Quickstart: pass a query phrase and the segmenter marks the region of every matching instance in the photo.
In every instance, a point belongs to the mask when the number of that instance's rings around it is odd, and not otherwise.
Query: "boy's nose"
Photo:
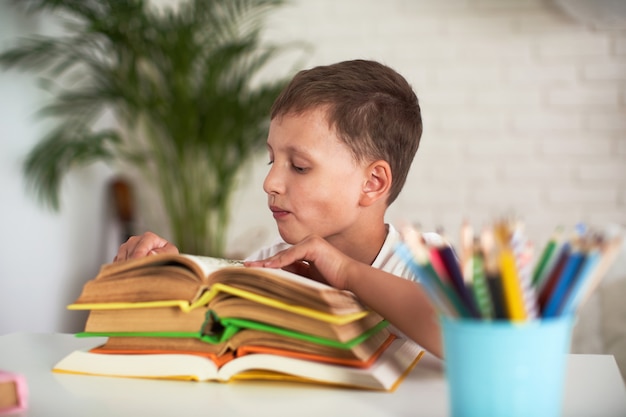
[[[284,184],[281,177],[278,167],[274,163],[270,168],[270,169],[266,176],[264,181],[263,186],[264,191],[268,194],[281,194],[284,190]]]

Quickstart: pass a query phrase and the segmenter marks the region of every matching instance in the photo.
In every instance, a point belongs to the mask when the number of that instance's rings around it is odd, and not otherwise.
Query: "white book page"
[[[296,282],[309,287],[321,289],[326,289],[333,288],[328,285],[284,270],[273,268],[269,268],[253,267],[247,268],[243,266],[243,261],[223,259],[185,254],[182,255],[196,262],[202,269],[206,277],[213,272],[226,267],[240,267],[252,270],[257,270],[279,276],[287,281]]]
[[[226,267],[243,267],[243,261],[237,260],[233,260],[217,258],[202,256],[186,254],[181,254],[181,255],[190,259],[200,266],[205,276],[209,275],[213,272]]]
[[[196,355],[172,354],[125,355],[121,354],[99,354],[79,350],[71,353],[55,365],[54,369],[60,371],[97,375],[155,378],[170,377],[193,377],[199,380],[217,379],[217,367],[211,360]]]

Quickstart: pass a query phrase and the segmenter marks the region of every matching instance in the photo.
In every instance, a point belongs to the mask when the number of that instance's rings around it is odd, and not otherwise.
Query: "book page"
[[[409,340],[400,338],[395,340],[369,368],[356,368],[263,353],[246,355],[228,362],[217,371],[214,363],[209,359],[194,355],[174,354],[149,354],[145,355],[107,354],[92,353],[81,350],[74,351],[54,366],[53,372],[124,377],[180,379],[207,381],[211,380],[228,381],[232,379],[248,379],[246,372],[261,375],[266,371],[299,377],[317,383],[327,383],[352,387],[392,391],[415,366],[423,354],[423,350]]]
[[[333,314],[348,314],[366,310],[351,292],[337,289],[325,284],[279,269],[250,267],[242,268],[224,268],[213,273],[209,278],[209,285],[211,289],[223,284],[230,287],[234,287],[265,297],[311,309]]]
[[[149,354],[145,355],[105,354],[94,353],[78,350],[68,355],[55,365],[54,372],[96,375],[103,375],[123,377],[158,378],[181,379],[189,379],[201,381],[217,379],[217,367],[211,360],[197,355],[175,354]]]
[[[181,256],[185,257],[194,261],[201,269],[205,277],[218,270],[227,267],[244,267],[243,261],[239,260],[234,260],[228,259],[186,254],[181,254]]]
[[[268,354],[259,354],[243,356],[227,363],[218,371],[221,380],[238,379],[240,374],[244,380],[246,371],[271,371],[295,376],[317,382],[329,383],[351,387],[384,390],[392,390],[416,364],[423,352],[417,345],[406,339],[399,338],[393,341],[376,362],[369,368],[359,368],[334,365]]]

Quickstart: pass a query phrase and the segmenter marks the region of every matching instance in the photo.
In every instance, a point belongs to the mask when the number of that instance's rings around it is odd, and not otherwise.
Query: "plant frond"
[[[16,47],[3,51],[0,55],[0,65],[7,69],[14,68],[31,70],[37,72],[45,70],[57,59],[65,53],[63,50],[64,46],[62,42],[56,39],[51,39],[44,37],[33,37],[23,39]]]
[[[65,125],[53,131],[33,148],[29,153],[23,165],[23,170],[28,186],[36,195],[41,202],[54,210],[58,210],[60,206],[59,198],[62,181],[66,174],[73,168],[77,166],[84,166],[96,161],[109,161],[115,158],[115,154],[112,145],[120,142],[119,133],[113,130],[104,130],[97,132],[90,132],[85,128],[69,127]]]

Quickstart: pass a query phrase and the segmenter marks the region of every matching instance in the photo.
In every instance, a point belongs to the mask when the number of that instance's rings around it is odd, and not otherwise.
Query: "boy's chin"
[[[279,229],[279,233],[283,241],[288,244],[293,245],[294,245],[300,242],[305,239],[308,235],[306,234],[289,232],[289,231]]]
[[[301,241],[303,239],[295,239],[289,235],[287,234],[280,233],[280,235],[283,241],[288,244],[293,245],[294,245]]]

